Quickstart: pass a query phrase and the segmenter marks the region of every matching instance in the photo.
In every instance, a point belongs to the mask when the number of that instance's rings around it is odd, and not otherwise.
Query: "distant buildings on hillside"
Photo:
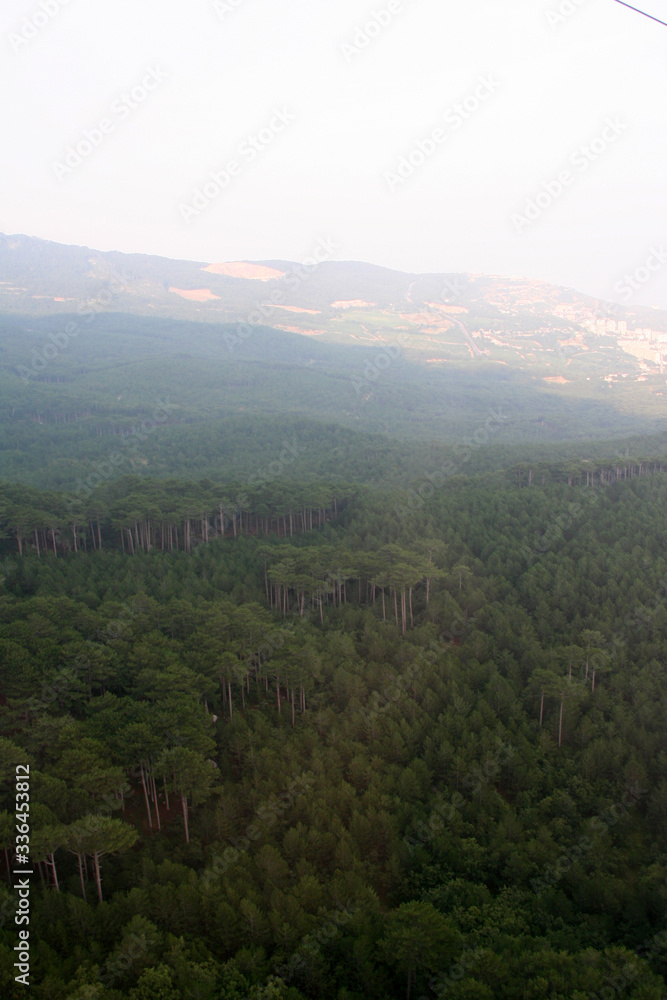
[[[667,362],[667,333],[647,328],[636,327],[629,330],[627,320],[617,320],[605,317],[591,316],[579,323],[594,336],[616,336],[618,347],[637,358],[658,365],[662,373]]]

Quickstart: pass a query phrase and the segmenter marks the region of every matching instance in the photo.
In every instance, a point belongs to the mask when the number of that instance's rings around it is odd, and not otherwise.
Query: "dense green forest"
[[[196,544],[231,535],[275,533],[279,537],[307,531],[337,517],[351,497],[360,495],[359,488],[320,481],[305,484],[276,482],[298,453],[297,443],[286,443],[279,459],[269,464],[265,475],[258,474],[240,482],[223,485],[206,480],[194,484],[184,481],[126,477],[93,487],[81,482],[76,490],[66,493],[48,492],[17,485],[0,486],[0,539],[13,539],[21,557],[28,546],[39,555],[102,548],[119,544],[123,552],[191,550]],[[667,460],[618,457],[614,460],[567,462],[554,466],[539,462],[523,463],[502,472],[495,480],[530,487],[535,483],[558,482],[594,488],[662,472]],[[406,517],[456,474],[457,461],[448,460],[396,497],[396,510],[401,518]],[[97,482],[105,478],[99,473],[92,481]]]
[[[471,476],[466,466],[399,485],[391,474],[366,485],[292,480],[288,470],[261,483],[114,478],[68,495],[5,484],[2,491],[3,551],[0,618],[2,728],[0,766],[7,779],[21,762],[30,765],[33,878],[31,933],[32,993],[41,1000],[301,998],[608,998],[619,996],[655,1000],[664,996],[667,971],[667,726],[664,709],[667,648],[667,472],[649,438],[624,459],[533,461]],[[14,978],[15,902],[9,886],[0,889],[2,996],[21,996]],[[6,784],[0,819],[8,884],[13,833],[13,786]],[[68,534],[67,499],[83,509],[76,552]],[[23,510],[25,534],[16,535],[16,511]],[[163,543],[163,526],[170,524],[173,544]]]
[[[61,338],[69,317],[0,316],[0,478],[55,490],[69,489],[115,459],[118,474],[222,480],[255,473],[296,436],[299,451],[289,477],[368,480],[397,475],[412,477],[435,460],[456,459],[463,472],[505,467],[521,460],[521,449],[548,461],[571,450],[571,458],[595,457],[609,440],[651,435],[662,440],[648,451],[648,457],[664,452],[664,377],[657,374],[620,382],[612,388],[600,378],[612,362],[603,355],[586,355],[586,367],[572,372],[568,357],[560,357],[554,336],[549,365],[535,361],[524,370],[485,360],[430,367],[411,348],[338,345],[260,326],[240,338],[239,325],[157,320],[102,312],[90,323],[69,316],[81,325],[81,335],[65,344]],[[543,380],[566,372],[567,382],[556,386]],[[581,454],[585,443],[595,454]],[[30,359],[42,359],[34,370]]]
[[[667,972],[667,539],[667,477],[663,377],[655,372],[611,386],[602,381],[611,359],[603,342],[577,362],[559,349],[557,320],[542,329],[540,352],[518,367],[479,358],[431,368],[413,350],[317,340],[267,326],[201,321],[104,311],[39,315],[42,300],[0,319],[0,987],[3,997],[22,996],[16,977],[16,815],[16,767],[30,770],[30,990],[37,1000],[497,1000],[662,1000]],[[374,301],[395,306],[396,275],[374,272]],[[340,296],[334,271],[310,289],[317,309]],[[487,313],[484,322],[530,331],[530,318]],[[70,298],[88,287],[87,256],[79,252]]]

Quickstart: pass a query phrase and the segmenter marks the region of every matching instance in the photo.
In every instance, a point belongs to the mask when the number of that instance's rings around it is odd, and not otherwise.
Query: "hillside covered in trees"
[[[667,2],[555,0],[529,4],[319,1],[5,0],[2,121],[8,154],[0,162],[5,199],[0,237],[0,1000],[667,1000],[667,246],[664,229]]]
[[[56,307],[26,291],[0,324],[0,993],[22,997],[16,978],[16,767],[30,771],[30,993],[38,1000],[549,1000],[663,1000],[667,973],[667,530],[667,463],[662,372],[603,382],[610,356],[595,338],[575,358],[559,348],[557,316],[544,325],[538,352],[509,367],[490,354],[429,366],[440,349],[415,313],[413,341],[355,340],[404,313],[406,295],[429,309],[436,280],[343,264],[319,272],[308,293],[330,326],[328,340],[254,323],[239,336],[240,279],[217,276],[221,313],[131,314],[132,294],[72,319],[70,302],[90,290],[87,257],[73,251],[59,272],[33,271],[47,290],[69,274],[68,297]],[[530,314],[484,313],[498,282],[478,280],[464,294],[472,314],[523,336],[544,320],[539,300]],[[371,316],[332,306],[342,281],[361,301],[370,280],[378,310]],[[144,260],[156,303],[166,310],[169,295]],[[86,336],[61,337],[68,319]],[[173,280],[188,288],[183,268],[175,261]]]
[[[41,1000],[193,1000],[426,997],[490,1000],[497,997],[663,998],[667,971],[667,735],[664,708],[667,648],[666,472],[647,440],[636,458],[526,463],[486,473],[372,485],[292,482],[286,474],[242,492],[244,479],[222,483],[119,478],[74,496],[6,484],[2,490],[3,557],[0,596],[0,765],[6,778],[20,761],[31,766],[33,890],[32,993]],[[9,885],[0,888],[2,996],[15,996],[13,900]],[[9,790],[0,803],[5,872],[10,882],[13,818]],[[79,504],[76,528],[67,520]]]

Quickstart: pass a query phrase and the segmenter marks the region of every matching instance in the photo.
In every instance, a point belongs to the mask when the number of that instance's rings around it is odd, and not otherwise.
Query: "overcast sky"
[[[610,0],[375,0],[45,0],[3,0],[0,12],[3,145],[0,230],[93,247],[210,261],[304,258],[323,236],[336,242],[335,258],[363,260],[407,271],[470,271],[541,278],[625,302],[614,288],[648,260],[653,249],[667,248],[665,96],[667,92],[667,29]],[[667,253],[663,264],[636,283],[632,303],[667,307]],[[637,5],[667,21],[667,0],[638,0]]]

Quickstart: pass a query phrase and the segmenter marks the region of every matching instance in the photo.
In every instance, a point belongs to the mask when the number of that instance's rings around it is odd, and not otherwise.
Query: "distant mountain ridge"
[[[609,379],[660,370],[667,356],[667,311],[634,309],[601,302],[571,289],[529,279],[475,274],[410,274],[363,262],[329,260],[332,250],[325,238],[303,264],[282,260],[244,261],[191,261],[70,246],[22,235],[0,235],[0,314],[53,316],[95,311],[213,323],[258,325],[331,343],[376,347],[401,346],[415,359],[430,364],[489,361],[523,369],[537,366],[544,378],[566,382],[576,371],[587,376]]]
[[[240,305],[264,302],[269,287],[282,285],[297,307],[303,300],[327,309],[335,302],[371,302],[380,308],[421,303],[434,297],[446,302],[455,298],[492,301],[498,288],[512,288],[523,306],[527,295],[547,303],[576,298],[591,304],[595,300],[569,289],[527,279],[458,273],[428,274],[405,273],[365,262],[324,260],[316,265],[280,260],[224,262],[224,265],[245,265],[249,270],[272,269],[299,278],[299,282],[219,273],[212,269],[221,262],[180,260],[143,254],[130,254],[62,244],[23,235],[0,235],[0,311],[25,311],[26,301],[31,301],[36,312],[69,311],[72,300],[95,297],[106,278],[123,278],[126,287],[114,293],[113,309],[127,312],[127,306],[154,308],[166,305],[175,309],[180,306],[178,292],[206,289],[217,297],[203,307],[199,302],[191,307],[191,313],[206,313],[207,320],[222,313],[236,313]]]

